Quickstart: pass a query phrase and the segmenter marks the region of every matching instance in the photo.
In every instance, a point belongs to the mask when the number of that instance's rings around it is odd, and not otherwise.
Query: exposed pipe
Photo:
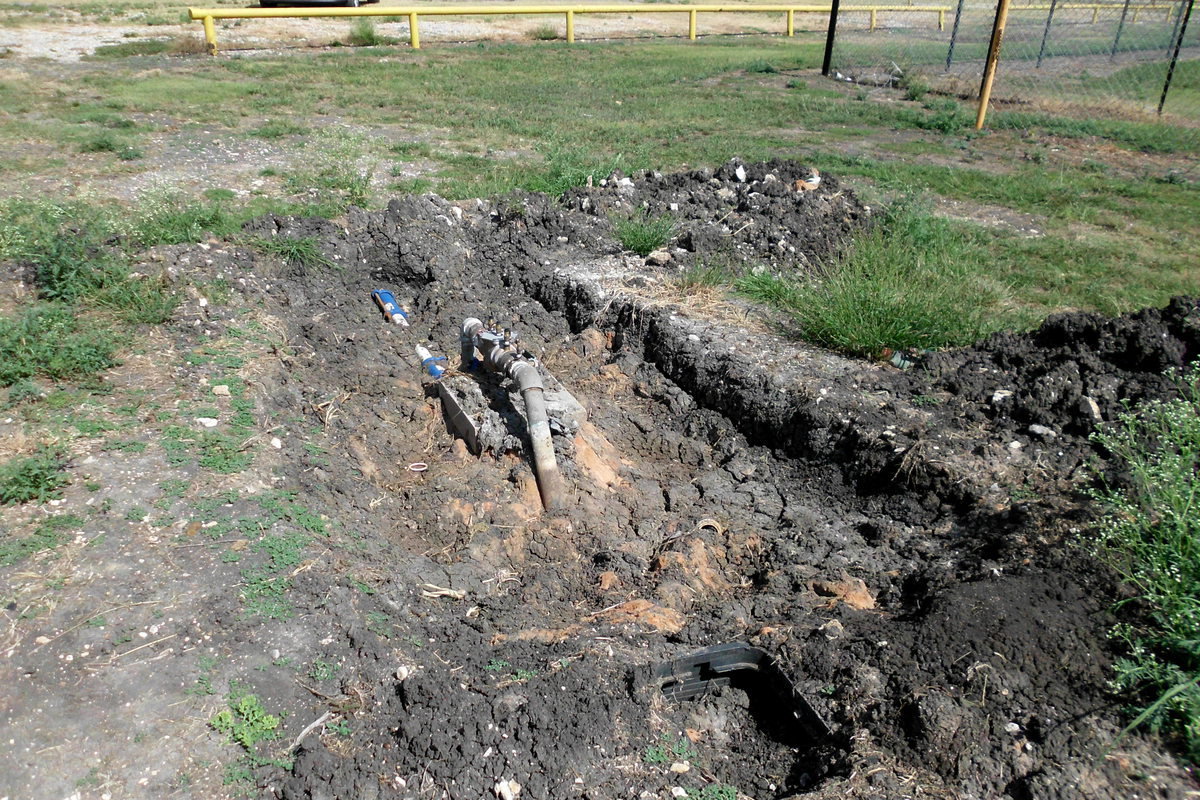
[[[417,345],[415,349],[421,361],[421,365],[434,380],[440,379],[447,370],[435,362],[446,361],[446,357],[436,357],[425,347]]]
[[[372,292],[372,297],[382,312],[389,321],[405,327],[409,327],[408,316],[406,311],[391,292],[386,290],[376,290]]]
[[[527,423],[532,444],[534,466],[544,507],[548,512],[555,512],[563,508],[563,490],[552,441],[542,379],[536,367],[511,348],[505,337],[484,327],[484,323],[476,318],[468,318],[463,322],[462,335],[464,361],[472,357],[477,349],[485,367],[511,378],[517,385],[525,402]],[[468,355],[468,342],[472,351]]]

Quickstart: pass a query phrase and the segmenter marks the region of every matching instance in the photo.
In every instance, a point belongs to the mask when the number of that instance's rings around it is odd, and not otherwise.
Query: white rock
[[[495,794],[502,800],[514,800],[519,794],[521,790],[520,784],[513,780],[501,780],[494,787]]]
[[[1012,397],[1014,393],[1013,391],[1004,389],[998,389],[993,394],[991,398],[991,402],[993,405],[998,404]]]
[[[677,774],[682,774],[687,773],[690,769],[690,763],[686,761],[675,762],[670,766],[670,771]]]
[[[1033,424],[1029,426],[1028,431],[1032,434],[1043,438],[1050,439],[1054,438],[1058,435],[1052,428],[1038,424]]]
[[[676,786],[671,788],[671,793],[672,797],[677,798],[683,798],[687,797],[687,790],[681,787]]]
[[[206,428],[211,428],[216,427],[219,423],[218,419],[207,417],[200,417],[194,419],[195,422]]]
[[[735,176],[739,182],[745,182],[747,178],[747,174],[744,166],[738,165],[735,170]]]
[[[282,449],[282,440],[278,437],[272,437],[270,441],[271,446],[276,449]]]
[[[212,386],[212,394],[216,396],[231,396],[230,386],[223,384]]]
[[[667,249],[659,249],[651,252],[646,258],[646,264],[653,266],[663,266],[672,260],[672,255]]]
[[[1015,735],[1021,731],[1021,727],[1018,723],[1014,722],[1010,722],[1005,725],[1005,731],[1010,734]]]

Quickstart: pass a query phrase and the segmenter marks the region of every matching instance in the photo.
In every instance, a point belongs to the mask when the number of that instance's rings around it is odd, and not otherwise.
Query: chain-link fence
[[[998,107],[1025,109],[1076,116],[1145,120],[1195,128],[1200,143],[1200,12],[1193,13],[1184,31],[1189,0],[1104,0],[1100,2],[1067,2],[1063,0],[1011,0],[991,102]],[[914,10],[879,12],[872,27],[864,12],[851,9],[839,12],[831,66],[841,77],[866,84],[910,87],[915,92],[929,90],[977,99],[997,9],[996,0],[949,0],[941,28],[930,12]],[[1162,98],[1173,63],[1169,92]]]

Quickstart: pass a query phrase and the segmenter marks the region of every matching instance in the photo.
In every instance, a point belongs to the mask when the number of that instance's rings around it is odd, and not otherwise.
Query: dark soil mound
[[[1161,372],[1196,354],[1197,305],[1193,300],[1111,321],[1081,314],[1053,319],[1034,334],[997,337],[974,349],[934,356],[914,373],[854,362],[649,301],[630,286],[655,284],[664,274],[621,256],[605,214],[646,209],[681,219],[680,261],[725,252],[791,269],[836,253],[868,213],[828,175],[814,192],[793,187],[810,170],[779,162],[607,183],[556,199],[537,196],[455,205],[432,196],[394,201],[383,213],[351,213],[347,231],[322,221],[268,218],[251,227],[260,236],[316,236],[340,270],[289,268],[273,280],[272,297],[283,297],[291,352],[265,389],[280,416],[324,409],[332,457],[320,468],[303,468],[298,443],[286,481],[362,538],[358,564],[380,576],[374,595],[357,597],[316,574],[296,582],[330,659],[342,664],[340,697],[354,699],[350,737],[304,739],[292,773],[275,785],[284,798],[498,797],[665,798],[688,792],[759,797],[1182,797],[1195,786],[1167,755],[1135,735],[1116,742],[1122,719],[1105,691],[1111,580],[1068,542],[1083,516],[1073,496],[1095,415],[1169,390]],[[424,341],[436,354],[455,355],[462,318],[496,318],[585,404],[589,421],[555,442],[570,497],[565,515],[544,517],[526,458],[510,451],[470,458],[446,432],[412,349]],[[691,701],[667,701],[649,679],[652,665],[728,640],[765,648],[832,729],[825,739],[801,734],[784,695],[737,683]],[[392,289],[411,306],[411,329],[382,325],[368,295],[379,286]],[[482,395],[506,403],[501,387],[480,376]]]

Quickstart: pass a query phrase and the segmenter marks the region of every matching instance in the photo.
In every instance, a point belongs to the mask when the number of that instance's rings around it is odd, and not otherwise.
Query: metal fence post
[[[964,0],[958,0],[957,7],[955,14],[946,60],[946,70],[948,71],[951,66],[963,8]]]
[[[1036,63],[1036,68],[1041,68],[1046,48],[1049,34],[1057,3],[1057,0],[1051,0],[1050,6]]]
[[[1110,60],[1115,57],[1122,34],[1129,8],[1131,0],[1125,0],[1122,12],[1110,54]]]
[[[1170,63],[1158,106],[1157,113],[1161,116],[1172,80],[1181,47],[1194,4],[1194,0],[1188,0],[1187,10],[1182,14],[1183,18],[1174,45],[1174,51]]]
[[[1001,49],[1010,0],[999,0],[980,91],[980,98],[975,129],[980,131],[984,124]]]
[[[824,54],[822,70],[822,76],[828,76],[830,72],[832,53],[835,40],[837,22],[840,0],[831,0],[829,21],[827,31],[827,37]]]

